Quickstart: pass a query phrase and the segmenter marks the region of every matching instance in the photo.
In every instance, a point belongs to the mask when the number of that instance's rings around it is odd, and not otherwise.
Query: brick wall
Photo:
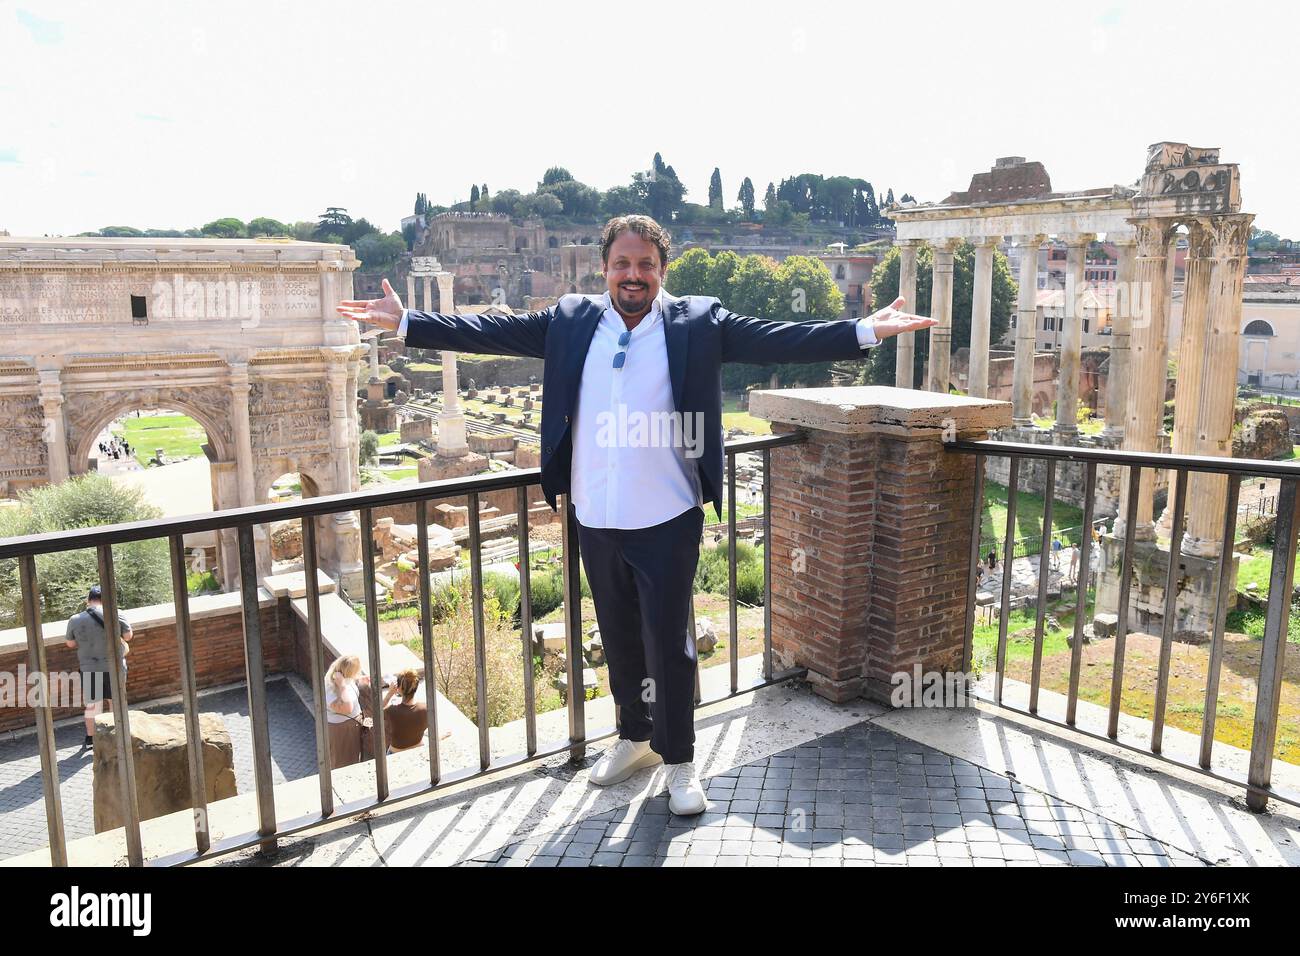
[[[127,700],[145,701],[181,693],[178,649],[174,622],[135,626],[128,656]],[[236,606],[191,621],[197,683],[202,688],[245,681],[242,614]],[[293,613],[286,599],[260,609],[265,668],[268,674],[298,668],[292,623]],[[46,647],[47,667],[52,671],[78,671],[77,651],[66,647],[61,640]],[[0,707],[0,732],[35,726],[33,710],[25,707]],[[27,664],[26,646],[0,652],[0,671],[17,675],[19,666]],[[81,715],[82,708],[59,708],[54,711],[55,720]],[[122,612],[130,621],[131,610]]]
[[[922,671],[953,671],[962,665],[971,536],[976,532],[974,520],[975,456],[946,451],[943,437],[987,438],[988,427],[1010,422],[1008,403],[874,387],[757,391],[750,396],[752,413],[773,421],[773,432],[805,431],[806,443],[772,450],[772,634],[774,654],[781,667],[804,666],[815,692],[840,703],[861,696],[888,704],[895,674],[920,664]]]

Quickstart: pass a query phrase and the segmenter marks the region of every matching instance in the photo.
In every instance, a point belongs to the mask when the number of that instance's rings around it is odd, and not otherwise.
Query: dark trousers
[[[576,521],[581,558],[589,583],[608,667],[612,695],[619,707],[619,735],[626,740],[645,741],[669,764],[693,761],[693,711],[697,656],[688,625],[704,515],[702,508],[694,507],[659,525],[633,530],[589,528]]]

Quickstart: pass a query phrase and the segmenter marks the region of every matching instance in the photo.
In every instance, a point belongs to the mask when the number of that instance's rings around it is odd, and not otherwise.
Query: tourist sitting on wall
[[[77,651],[80,670],[86,735],[82,747],[92,747],[96,716],[102,712],[105,701],[111,701],[110,667],[111,655],[106,639],[106,627],[103,614],[101,587],[97,584],[89,589],[85,610],[72,617],[67,624],[65,645]],[[119,615],[118,628],[121,643],[123,684],[126,676],[126,657],[133,631],[129,622]]]
[[[346,655],[335,660],[326,673],[324,691],[327,713],[331,767],[338,768],[356,763],[361,759],[362,725],[362,710],[357,684],[361,669],[360,658],[354,655]]]
[[[399,673],[393,681],[386,684],[383,705],[386,732],[389,744],[388,752],[393,753],[417,747],[423,742],[428,725],[427,707],[425,701],[416,697],[421,681],[421,674],[412,668]],[[395,703],[391,702],[394,696],[400,694],[400,699]],[[449,731],[442,733],[444,737],[449,735]]]

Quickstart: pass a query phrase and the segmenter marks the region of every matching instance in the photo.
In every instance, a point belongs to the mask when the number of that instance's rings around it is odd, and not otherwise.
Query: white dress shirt
[[[692,419],[676,413],[669,372],[661,290],[647,315],[631,331],[629,345],[620,348],[618,341],[627,328],[622,316],[612,307],[608,291],[592,301],[604,307],[584,362],[576,407],[572,415],[571,497],[578,520],[590,528],[643,529],[673,519],[692,507],[704,508],[698,462],[704,451],[702,415]],[[869,318],[859,318],[855,327],[860,349],[879,344]],[[408,318],[405,309],[396,334],[405,338]],[[626,352],[622,368],[613,367],[616,353]]]

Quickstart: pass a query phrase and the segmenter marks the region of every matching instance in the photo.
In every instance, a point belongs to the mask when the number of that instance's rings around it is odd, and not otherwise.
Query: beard
[[[628,313],[638,312],[649,306],[650,298],[648,286],[643,285],[638,288],[629,290],[623,286],[618,287],[615,298],[615,302],[621,312]]]

